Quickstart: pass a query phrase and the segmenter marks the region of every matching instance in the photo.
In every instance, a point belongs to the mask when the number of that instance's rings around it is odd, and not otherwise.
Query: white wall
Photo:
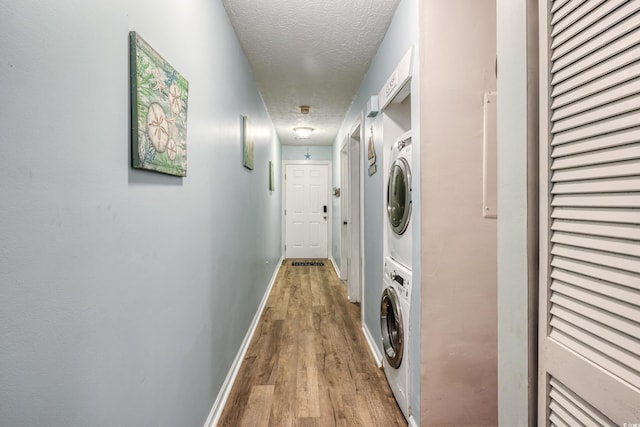
[[[421,67],[421,118],[422,218],[421,423],[425,426],[497,425],[497,220],[483,217],[483,94],[496,90],[495,64],[496,52],[495,0],[429,0],[421,2],[420,21]]]
[[[281,184],[273,194],[268,191],[268,160],[273,160],[279,177],[280,146],[249,69],[221,3],[201,0],[177,3],[163,0],[91,2],[63,0],[53,2],[0,0],[0,130],[0,300],[0,426],[203,426],[280,257]],[[130,169],[128,32],[135,29],[189,81],[188,126],[188,176],[184,179]],[[239,114],[248,114],[255,129],[255,171],[242,168]]]
[[[364,324],[381,353],[380,310],[380,300],[382,291],[383,235],[386,217],[383,216],[386,183],[383,183],[382,114],[374,118],[366,118],[364,125],[365,129],[362,147],[365,151],[372,126],[374,130],[374,140],[377,157],[377,172],[370,177],[364,168],[364,292],[362,304],[364,305]],[[413,45],[414,51],[413,73],[414,77],[411,82],[411,93],[419,93],[420,83],[417,73],[418,0],[401,0],[386,34],[365,76],[358,92],[345,118],[334,144],[334,167],[333,186],[340,187],[339,165],[340,147],[358,116],[362,114],[370,97],[379,93],[382,87],[405,54]],[[413,247],[413,283],[411,299],[412,309],[411,313],[410,360],[418,361],[420,357],[420,330],[419,326],[420,314],[420,200],[420,144],[419,137],[414,136],[412,140],[412,165],[413,181],[412,202],[415,210],[412,215]],[[410,403],[415,420],[419,423],[420,392],[419,388],[420,366],[417,362],[411,366],[411,392]],[[333,215],[333,257],[340,266],[340,212],[339,199],[334,198]],[[412,129],[415,135],[420,135],[419,106],[419,97],[411,97]]]
[[[281,150],[281,156],[282,160],[301,160],[322,161],[333,160],[333,150],[332,146],[304,146],[282,145]],[[309,158],[306,158],[308,154]]]

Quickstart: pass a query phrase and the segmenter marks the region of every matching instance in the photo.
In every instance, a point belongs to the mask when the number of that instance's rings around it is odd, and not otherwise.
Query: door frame
[[[364,270],[364,215],[363,208],[364,204],[363,153],[362,149],[364,136],[363,117],[359,115],[346,136],[340,148],[341,190],[341,224],[340,228],[341,238],[341,279],[347,281],[347,289],[349,301],[353,303],[359,303],[363,300],[364,288],[363,284]],[[357,210],[357,214],[353,213]]]
[[[348,218],[350,234],[349,255],[349,271],[348,280],[356,283],[349,283],[350,291],[350,301],[354,303],[362,302],[364,293],[364,211],[364,181],[363,177],[364,165],[363,145],[364,137],[364,123],[363,114],[359,114],[351,128],[348,137],[348,151],[349,201]],[[361,318],[364,319],[364,307],[361,305]],[[358,214],[353,215],[356,209]]]
[[[350,183],[349,179],[350,175],[349,140],[349,136],[347,136],[340,147],[340,181],[341,185],[340,204],[340,235],[341,239],[340,266],[340,279],[348,282],[350,266],[350,260],[348,255],[350,252],[350,228],[351,224],[349,219],[350,205],[349,201],[350,197]]]
[[[282,232],[281,239],[281,253],[284,258],[286,255],[285,247],[286,241],[286,218],[285,214],[286,204],[286,166],[291,165],[325,165],[328,167],[327,176],[327,244],[327,259],[331,259],[332,247],[332,211],[333,213],[332,204],[333,206],[331,195],[332,169],[332,161],[330,160],[323,161],[307,160],[281,160],[281,182],[283,187],[281,207],[281,228]]]

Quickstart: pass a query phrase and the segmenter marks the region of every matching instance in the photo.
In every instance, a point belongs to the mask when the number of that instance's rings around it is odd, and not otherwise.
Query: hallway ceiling
[[[249,62],[259,89],[282,144],[291,145],[332,145],[350,105],[389,25],[399,0],[222,0],[241,45]],[[310,139],[297,139],[293,129],[298,126],[306,126],[314,128]],[[304,116],[300,110],[300,105],[310,105],[310,113]]]

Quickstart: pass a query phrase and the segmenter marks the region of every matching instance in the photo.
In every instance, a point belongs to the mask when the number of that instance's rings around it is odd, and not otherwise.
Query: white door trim
[[[364,224],[363,211],[364,201],[363,197],[364,189],[364,183],[363,176],[364,166],[363,157],[364,126],[363,114],[359,114],[350,129],[348,137],[349,187],[349,212],[348,216],[350,235],[349,258],[349,264],[350,268],[349,279],[354,279],[355,283],[350,283],[350,288],[351,302],[362,302],[364,291],[363,287],[364,267],[364,257],[363,253],[364,249],[364,232],[363,228]],[[364,306],[361,304],[361,318],[364,318]],[[355,208],[357,208],[357,215],[354,215]],[[354,166],[357,166],[357,170],[354,170]]]
[[[340,279],[344,281],[348,280],[350,265],[349,259],[350,247],[350,229],[351,225],[349,219],[349,213],[350,185],[349,178],[350,174],[349,147],[349,136],[344,139],[339,151],[340,159],[340,186],[341,190],[340,199],[340,234],[341,240],[340,263]]]
[[[327,220],[327,258],[330,259],[332,251],[332,203],[331,193],[332,171],[332,161],[296,160],[282,160],[281,165],[281,180],[283,188],[283,192],[281,210],[281,228],[282,232],[281,241],[281,252],[285,258],[286,253],[285,249],[286,235],[286,218],[284,214],[286,207],[286,187],[285,178],[287,165],[328,165],[327,182],[327,201],[328,205]]]

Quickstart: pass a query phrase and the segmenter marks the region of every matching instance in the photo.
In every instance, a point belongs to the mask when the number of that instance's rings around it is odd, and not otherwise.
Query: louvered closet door
[[[640,424],[640,0],[560,0],[540,3],[541,47],[541,203],[539,425],[580,426]]]

